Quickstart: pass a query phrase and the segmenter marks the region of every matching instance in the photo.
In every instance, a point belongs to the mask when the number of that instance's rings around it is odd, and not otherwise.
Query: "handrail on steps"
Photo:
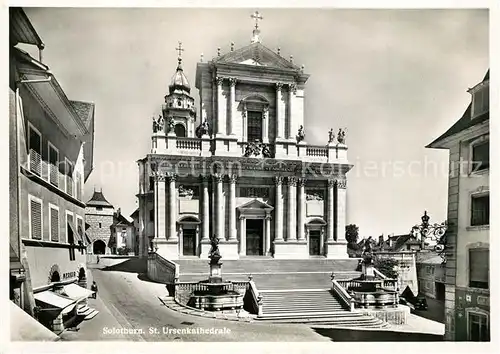
[[[352,297],[335,279],[332,279],[332,290],[338,295],[340,299],[349,309],[349,311],[354,311],[354,305],[355,303],[353,298]]]

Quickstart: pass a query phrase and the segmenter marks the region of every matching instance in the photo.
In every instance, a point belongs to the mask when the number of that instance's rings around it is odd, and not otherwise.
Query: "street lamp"
[[[436,241],[436,245],[434,247],[434,251],[443,259],[443,263],[446,263],[446,255],[445,250],[448,248],[446,242],[446,237],[447,225],[446,221],[439,223],[429,224],[430,217],[427,215],[427,211],[424,211],[424,215],[421,217],[422,223],[418,225],[413,226],[410,235],[417,238],[417,235],[420,235],[421,243],[421,248],[423,249],[425,245],[425,240],[428,239]]]

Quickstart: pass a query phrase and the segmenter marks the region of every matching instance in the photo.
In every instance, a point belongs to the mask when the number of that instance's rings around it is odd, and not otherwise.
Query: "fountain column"
[[[207,241],[209,238],[209,220],[210,216],[209,211],[209,197],[208,184],[208,180],[207,176],[203,176],[202,179],[202,188],[203,192],[202,197],[202,204],[203,202],[202,209],[203,220],[202,223],[202,240]]]

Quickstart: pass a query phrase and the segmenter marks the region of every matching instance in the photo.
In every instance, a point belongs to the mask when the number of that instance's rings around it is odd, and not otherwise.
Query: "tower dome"
[[[169,86],[169,90],[170,94],[174,93],[185,93],[189,94],[190,92],[190,85],[183,71],[182,66],[182,60],[179,56],[178,61],[178,65],[175,73],[172,78],[171,83]]]

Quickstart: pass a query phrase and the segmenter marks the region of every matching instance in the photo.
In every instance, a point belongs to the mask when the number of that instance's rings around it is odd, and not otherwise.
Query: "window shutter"
[[[469,251],[469,256],[470,278],[470,282],[479,282],[487,284],[489,279],[489,250],[485,249],[475,249]]]
[[[59,241],[59,212],[58,210],[54,208],[50,208],[50,212],[51,224],[50,226],[51,230],[51,241]]]
[[[30,218],[31,216],[31,238],[36,239],[42,239],[42,205],[41,203],[34,200],[30,200],[31,213]]]

